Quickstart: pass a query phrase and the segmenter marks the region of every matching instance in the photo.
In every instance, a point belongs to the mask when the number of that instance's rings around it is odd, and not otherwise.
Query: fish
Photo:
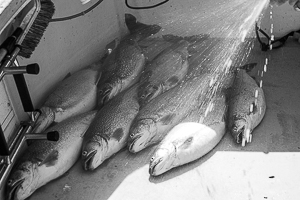
[[[214,148],[222,139],[226,132],[227,99],[229,95],[224,92],[217,92],[212,100],[206,100],[205,105],[195,110],[184,120],[173,128],[159,144],[150,160],[149,169],[149,174],[152,176],[157,176],[163,174],[171,169],[194,161],[202,157]]]
[[[163,51],[168,48],[174,44],[174,42],[170,42],[165,40],[165,39],[158,37],[150,37],[152,38],[148,38],[138,41],[138,46],[141,47],[146,60],[146,64],[148,62],[150,62]]]
[[[136,84],[129,89],[122,92],[106,104],[98,112],[94,120],[91,124],[85,135],[82,150],[82,154],[81,158],[84,170],[94,170],[106,160],[126,146],[129,135],[129,129],[133,120],[139,111],[139,105],[137,95],[138,84]]]
[[[210,90],[209,84],[212,79],[212,74],[206,73],[201,74],[201,75],[182,80],[180,84],[158,96],[143,107],[140,110],[133,122],[130,129],[130,136],[128,140],[128,150],[132,153],[136,153],[153,144],[160,142],[166,134],[172,128],[188,115],[190,111],[194,109],[202,100]]]
[[[102,77],[97,86],[98,109],[102,107],[110,100],[118,94],[123,91],[127,89],[133,85],[138,81],[146,63],[146,59],[142,49],[138,44],[138,41],[142,40],[155,34],[160,31],[161,27],[157,25],[148,25],[138,22],[134,16],[130,14],[125,14],[125,22],[129,30],[130,34],[121,39],[117,47],[108,56],[103,65]]]
[[[24,200],[32,194],[39,188],[51,181],[59,177],[69,170],[73,166],[80,156],[83,139],[83,135],[96,115],[97,111],[93,110],[67,119],[46,130],[49,131],[58,131],[60,135],[60,139],[56,142],[44,140],[38,140],[33,142],[27,149],[21,157],[21,159],[14,167],[8,178],[6,185],[6,200]]]
[[[180,41],[165,49],[150,62],[145,66],[145,69],[142,73],[140,80],[140,85],[138,93],[139,100],[141,107],[156,97],[161,94],[174,87],[184,78],[188,71],[188,59],[189,55],[188,48],[190,43],[185,40],[180,40]]]
[[[252,132],[260,123],[264,117],[266,110],[266,104],[265,97],[263,89],[259,86],[253,78],[249,76],[245,70],[242,69],[237,71],[231,90],[229,105],[228,118],[228,129],[231,134],[236,142],[237,143],[242,143],[242,146],[246,146],[246,142],[251,142],[252,138]]]
[[[101,78],[101,62],[97,62],[85,68],[80,70],[74,73],[68,77],[61,81],[51,94],[46,98],[46,100],[39,110],[40,111],[40,115],[33,127],[33,133],[39,133],[44,132],[46,128],[47,128],[54,122],[58,123],[70,117],[93,110],[97,104],[97,84]]]

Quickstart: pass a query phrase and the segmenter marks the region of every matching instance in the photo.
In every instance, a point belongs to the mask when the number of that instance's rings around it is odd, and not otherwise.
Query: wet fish
[[[129,134],[129,129],[133,120],[137,114],[139,110],[139,105],[137,97],[137,92],[138,86],[137,84],[119,94],[105,105],[102,109],[100,109],[97,115],[87,131],[84,137],[84,143],[82,149],[82,154],[83,168],[86,170],[93,170],[98,167],[101,163],[126,146],[127,141]]]
[[[42,132],[54,122],[60,122],[68,118],[94,109],[97,104],[97,84],[101,76],[101,62],[93,64],[87,68],[78,71],[63,80],[59,83],[57,88],[48,96],[46,101],[40,109],[41,114],[36,123],[33,132],[39,133]]]
[[[128,141],[129,152],[135,153],[138,152],[147,147],[160,141],[161,141],[168,131],[176,125],[190,113],[202,100],[210,90],[209,84],[212,79],[212,75],[208,73],[203,73],[202,75],[198,76],[188,79],[184,79],[180,84],[164,93],[160,95],[151,101],[142,108],[136,117],[130,129],[130,137]]]
[[[158,37],[153,38],[153,37],[151,38],[147,38],[142,40],[138,42],[138,45],[142,48],[144,56],[145,56],[146,62],[150,62],[163,51],[168,48],[174,44],[173,42],[166,41],[165,39]]]
[[[125,22],[129,30],[130,34],[124,37],[120,42],[116,49],[112,51],[105,61],[103,67],[103,72],[102,77],[98,85],[98,104],[99,108],[100,108],[119,93],[127,89],[138,81],[145,64],[146,60],[145,56],[141,48],[138,44],[138,41],[146,38],[158,32],[162,28],[157,25],[148,25],[138,22],[134,16],[130,14],[125,14]]]
[[[167,48],[163,51],[149,63],[145,67],[145,69],[142,73],[140,81],[140,85],[138,94],[139,98],[140,105],[142,106],[144,105],[159,95],[174,87],[184,78],[188,71],[188,61],[189,53],[187,49],[189,47],[190,43],[184,40],[180,40],[180,41]]]
[[[154,154],[150,161],[149,170],[150,175],[155,176],[162,174],[171,169],[193,161],[203,156],[213,149],[220,141],[226,132],[226,121],[225,121],[227,110],[226,94],[218,92],[214,98],[210,101],[205,101],[205,106],[201,107],[197,110],[193,111],[190,115],[179,124],[174,127],[161,142],[156,149]]]
[[[228,128],[237,143],[241,143],[244,147],[246,142],[251,142],[252,134],[253,129],[261,122],[264,116],[266,109],[266,105],[264,93],[262,89],[258,85],[253,78],[248,75],[245,70],[239,70],[236,76],[233,84],[232,89],[229,105],[229,114],[228,112],[229,119]]]
[[[33,142],[25,152],[18,164],[14,168],[9,177],[7,183],[7,200],[23,200],[30,196],[34,191],[50,181],[59,177],[71,168],[79,158],[83,139],[83,135],[94,118],[96,114],[96,111],[89,111],[91,112],[84,113],[65,120],[48,129],[48,131],[58,131],[60,134],[60,139],[56,142],[42,140]]]

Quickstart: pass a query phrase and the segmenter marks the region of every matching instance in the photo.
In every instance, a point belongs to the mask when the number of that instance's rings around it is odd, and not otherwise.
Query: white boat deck
[[[265,59],[269,58],[268,68],[263,80],[263,85],[267,103],[267,110],[264,120],[254,132],[252,142],[243,148],[235,144],[231,136],[227,133],[215,149],[202,158],[190,164],[180,167],[155,178],[148,176],[148,163],[154,149],[149,148],[135,155],[131,154],[125,149],[107,161],[100,167],[92,172],[83,171],[80,161],[64,176],[50,183],[36,191],[29,199],[34,200],[138,200],[158,199],[189,200],[199,199],[206,200],[261,200],[265,199],[272,200],[294,200],[299,199],[300,193],[300,72],[300,44],[289,39],[286,47],[267,53],[258,50],[254,50],[249,62],[257,62],[259,70],[263,69]]]

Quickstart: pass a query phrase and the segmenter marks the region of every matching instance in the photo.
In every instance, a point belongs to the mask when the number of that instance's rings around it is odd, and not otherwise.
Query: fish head
[[[45,131],[47,127],[49,127],[55,119],[55,115],[53,109],[49,107],[43,107],[39,110],[40,114],[40,115],[37,120],[34,126],[33,131],[35,133],[41,133]]]
[[[141,90],[138,95],[139,95],[139,100],[142,102],[140,103],[145,103],[149,102],[156,97],[161,93],[161,87],[160,87],[156,85],[152,85],[150,84],[148,85]]]
[[[38,177],[37,176],[37,164],[34,163],[30,161],[25,161],[27,162],[24,162],[15,169],[11,174],[8,179],[6,187],[6,191],[7,195],[6,199],[11,200],[21,200],[25,199],[33,193],[37,188]]]
[[[105,104],[115,96],[117,95],[117,93],[122,89],[119,86],[119,84],[112,82],[105,82],[104,84],[99,86],[98,88],[98,92],[97,96],[98,100],[98,104],[99,108],[103,107]]]
[[[231,127],[230,128],[230,132],[233,137],[236,141],[237,143],[241,143],[244,136],[244,133],[246,129],[247,123],[246,119],[242,117],[239,117],[235,116]]]
[[[82,156],[83,166],[84,170],[90,171],[96,169],[105,159],[106,154],[108,145],[104,138],[101,138],[100,141],[97,141],[91,140],[87,142],[83,145],[82,152]]]
[[[176,158],[176,146],[171,143],[168,143],[168,145],[161,146],[157,148],[154,154],[150,160],[149,169],[149,174],[153,176],[157,176],[169,170],[174,166],[173,164]]]
[[[142,150],[152,144],[156,142],[155,139],[156,139],[157,127],[155,121],[151,119],[142,119],[133,123],[132,127],[130,129],[130,135],[128,141],[128,147],[130,152],[135,153],[136,153]]]

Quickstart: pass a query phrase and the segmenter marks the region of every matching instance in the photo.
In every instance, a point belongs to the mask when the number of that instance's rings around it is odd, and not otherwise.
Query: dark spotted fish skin
[[[135,17],[129,14],[125,14],[125,21],[129,30],[130,34],[124,37],[120,42],[116,48],[108,56],[103,65],[102,78],[99,82],[97,86],[98,86],[97,94],[98,100],[98,107],[100,108],[119,93],[127,89],[133,85],[139,80],[141,73],[144,68],[145,63],[146,59],[143,52],[141,48],[137,42],[148,37],[158,32],[162,28],[157,25],[148,25],[137,22]]]
[[[228,124],[228,128],[230,132],[236,141],[238,143],[242,142],[241,138],[245,133],[246,129],[250,129],[250,134],[257,125],[262,121],[266,110],[266,103],[264,93],[262,89],[258,85],[253,78],[248,75],[245,70],[239,70],[236,75],[233,84],[231,91],[229,106],[228,119],[229,120]],[[257,98],[255,96],[257,92]]]
[[[142,40],[138,42],[138,45],[142,48],[144,55],[146,59],[146,62],[150,62],[163,51],[173,45],[175,43],[169,42],[161,38],[156,37],[154,38],[150,37],[152,38],[147,38]]]
[[[129,134],[129,129],[133,120],[137,114],[139,110],[139,105],[137,97],[137,90],[138,86],[136,84],[127,90],[119,94],[113,99],[106,104],[103,108],[99,110],[94,120],[87,131],[84,137],[84,141],[82,151],[82,157],[83,165],[85,170],[92,170],[98,167],[101,163],[126,146],[127,141]],[[95,155],[91,156],[91,153],[95,152],[96,151]]]
[[[53,126],[46,130],[47,132],[54,131],[59,131],[59,140],[56,142],[44,140],[38,140],[33,142],[24,153],[14,167],[8,179],[7,186],[7,200],[24,200],[40,187],[61,176],[71,168],[79,158],[83,139],[82,137],[96,115],[96,111],[91,111],[67,119]],[[20,180],[24,180],[16,190],[15,186]]]
[[[212,78],[212,75],[208,73],[203,73],[202,75],[183,80],[179,85],[160,95],[151,101],[142,108],[134,120],[130,129],[130,137],[128,141],[129,152],[135,153],[145,148],[162,140],[165,135],[169,131],[182,120],[189,115],[190,112],[198,106],[210,89],[209,84]]]
[[[140,84],[138,95],[141,106],[146,104],[159,95],[174,87],[184,78],[188,71],[188,59],[189,55],[188,50],[190,43],[184,40],[182,40],[169,47],[164,50],[145,66],[145,69],[141,75]]]

